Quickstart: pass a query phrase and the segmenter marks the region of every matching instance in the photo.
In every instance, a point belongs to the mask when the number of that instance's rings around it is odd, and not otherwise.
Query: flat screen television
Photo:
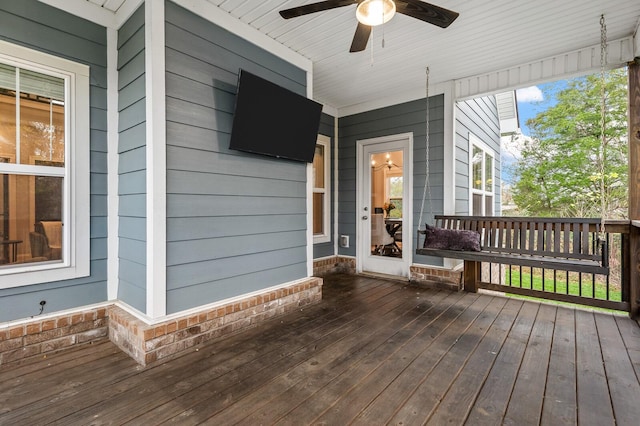
[[[313,162],[322,108],[321,104],[250,73],[244,70],[240,70],[233,122],[231,134],[230,149],[307,162]]]

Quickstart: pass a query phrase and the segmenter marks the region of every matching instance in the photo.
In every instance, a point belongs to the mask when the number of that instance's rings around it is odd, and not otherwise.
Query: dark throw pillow
[[[480,235],[478,232],[469,230],[456,230],[439,228],[426,225],[426,233],[423,248],[463,251],[480,251]]]

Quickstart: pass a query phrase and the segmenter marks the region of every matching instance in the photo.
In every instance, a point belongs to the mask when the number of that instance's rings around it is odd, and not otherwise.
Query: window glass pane
[[[9,90],[15,92],[16,84],[16,68],[12,66],[4,64],[0,64],[0,88]]]
[[[1,162],[6,162],[15,163],[16,155],[16,102],[15,85],[16,73],[15,68],[6,65],[0,64],[0,154]]]
[[[493,197],[488,195],[485,195],[485,210],[484,215],[492,215],[493,213]]]
[[[482,210],[483,206],[482,200],[483,202],[483,196],[480,194],[473,194],[472,201],[472,215],[476,216],[480,216],[484,214]]]
[[[64,167],[64,141],[65,137],[64,130],[65,123],[64,114],[64,79],[54,77],[31,71],[21,69],[19,73],[20,109],[20,164],[35,164],[36,160],[54,161],[51,165]]]
[[[30,176],[24,175],[0,174],[0,267],[7,267],[17,263],[26,263],[58,260],[62,260],[62,223],[63,177]]]
[[[482,167],[483,151],[474,145],[472,153],[472,184],[474,189],[482,189]]]
[[[52,99],[60,102],[64,102],[64,79],[59,78],[24,69],[20,69],[20,89],[21,95],[27,94],[33,97],[39,97],[47,99]]]
[[[403,192],[403,176],[394,176],[389,178],[389,194],[390,198],[402,198]]]
[[[390,209],[389,216],[391,218],[402,218],[403,216],[403,211],[402,198],[391,198],[389,202],[395,206],[395,208],[391,210]]]
[[[36,164],[36,161],[50,161],[52,165],[64,167],[64,144],[65,140],[64,129],[64,106],[55,100],[35,95],[21,94],[20,107],[20,164]]]
[[[325,169],[324,164],[325,159],[324,150],[324,146],[320,145],[316,145],[314,158],[313,162],[314,182],[314,188],[325,188],[324,179],[325,181],[324,172]]]
[[[490,155],[486,154],[485,157],[485,191],[492,192],[493,190],[493,159]]]
[[[324,193],[313,193],[313,235],[324,235],[324,219],[323,215],[324,211]]]

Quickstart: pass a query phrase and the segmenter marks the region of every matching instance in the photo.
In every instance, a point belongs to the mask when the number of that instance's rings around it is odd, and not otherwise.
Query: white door
[[[412,258],[412,171],[412,133],[357,141],[358,161],[357,185],[358,189],[357,214],[358,221],[357,270],[361,272],[371,272],[399,276],[408,276]]]

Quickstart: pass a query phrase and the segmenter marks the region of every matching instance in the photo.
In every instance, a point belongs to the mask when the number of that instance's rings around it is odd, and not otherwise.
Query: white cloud
[[[533,86],[525,88],[519,89],[516,92],[517,100],[520,102],[535,102],[542,101],[544,98],[542,91],[536,86]]]

